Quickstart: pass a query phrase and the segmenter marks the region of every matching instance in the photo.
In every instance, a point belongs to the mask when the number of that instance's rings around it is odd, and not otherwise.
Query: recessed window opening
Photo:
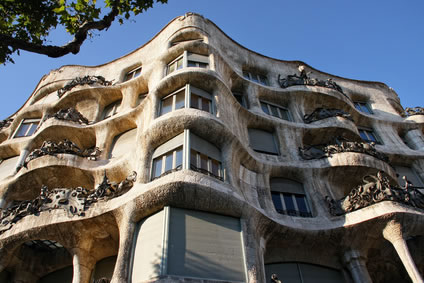
[[[284,120],[291,121],[291,118],[288,110],[285,108],[268,103],[269,102],[260,101],[262,110],[267,114]]]
[[[364,113],[369,114],[373,114],[373,110],[372,112],[371,108],[368,103],[364,102],[354,102],[354,105],[357,110]]]
[[[289,179],[279,178],[272,178],[271,181],[271,195],[273,203],[275,208],[278,213],[292,216],[307,217],[312,217],[311,209],[310,209],[302,184]]]
[[[221,159],[221,155],[220,150],[210,143],[189,132],[189,130],[185,130],[184,132],[161,145],[154,152],[153,157],[151,179],[153,180],[173,172],[183,169],[190,169],[216,178],[223,181],[224,177]]]
[[[360,135],[363,140],[368,143],[372,143],[373,142],[377,144],[381,144],[382,143],[381,141],[375,132],[371,129],[367,129],[361,128],[362,129],[358,129]]]
[[[115,115],[119,112],[121,105],[122,100],[118,100],[106,106],[103,112],[103,119],[106,119]]]
[[[184,108],[188,105],[192,108],[208,112],[213,114],[213,100],[211,95],[205,91],[202,90],[188,84],[186,86],[178,90],[163,98],[160,103],[159,116],[163,115],[176,110]]]
[[[247,109],[247,107],[248,109],[247,102],[244,95],[241,93],[237,92],[233,92],[233,95],[235,98],[239,103],[241,105],[245,108]]]
[[[132,70],[125,74],[124,78],[124,82],[132,79],[138,77],[141,73],[142,67],[140,67],[142,66],[138,67]]]
[[[274,135],[274,133],[265,131],[260,129],[256,129],[250,128],[248,130],[250,145],[252,149],[258,152],[273,155],[279,155],[278,145]]]
[[[208,68],[209,66],[209,57],[204,55],[197,54],[186,51],[184,51],[184,53],[169,63],[167,67],[167,75],[168,75],[174,72],[183,68],[191,67],[204,68]]]
[[[268,86],[269,84],[268,80],[266,76],[261,74],[245,70],[244,72],[243,70],[243,77],[249,80],[263,85]]]
[[[64,248],[61,244],[55,241],[51,240],[33,240],[23,243],[27,246],[37,250],[41,250],[50,251]]]
[[[14,135],[13,138],[24,137],[31,136],[36,130],[40,122],[40,119],[36,118],[38,119],[24,119],[19,126]]]

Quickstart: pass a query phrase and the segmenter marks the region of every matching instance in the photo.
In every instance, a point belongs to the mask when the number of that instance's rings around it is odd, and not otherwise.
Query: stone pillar
[[[414,149],[417,150],[424,151],[424,141],[421,133],[420,130],[416,129],[415,129],[407,132],[404,137],[405,140],[408,144],[410,146]]]
[[[366,266],[365,259],[357,250],[351,250],[344,253],[344,261],[350,272],[354,282],[357,283],[372,283],[372,281],[369,274]]]
[[[89,283],[91,278],[91,273],[94,268],[95,264],[95,259],[91,256],[89,252],[83,249],[79,248],[73,248],[72,247],[71,252],[73,256],[73,279],[72,283]]]
[[[112,279],[111,283],[129,282],[130,270],[131,262],[131,256],[132,252],[134,235],[136,228],[136,223],[124,218],[125,219],[121,219],[119,227],[119,249]]]
[[[264,269],[263,260],[260,259],[264,257],[263,256],[258,238],[255,233],[256,232],[255,228],[257,223],[248,215],[244,215],[240,220],[243,238],[244,249],[245,253],[245,257],[246,275],[247,275],[246,282],[253,283],[262,282],[264,277]]]
[[[411,279],[415,283],[423,283],[424,281],[417,268],[410,253],[402,231],[402,228],[400,224],[394,221],[390,221],[383,230],[383,237],[387,240],[392,244],[401,260]]]

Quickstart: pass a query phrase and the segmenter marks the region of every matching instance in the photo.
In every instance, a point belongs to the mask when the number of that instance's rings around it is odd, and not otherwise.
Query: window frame
[[[120,109],[122,105],[122,99],[119,99],[105,106],[102,113],[102,120],[105,120],[109,118],[114,116],[120,112]],[[107,112],[108,111],[111,110],[110,113],[112,113],[108,116],[105,115],[108,115]]]
[[[141,75],[142,67],[143,66],[139,66],[129,71],[125,74],[123,78],[123,82],[125,82],[131,80],[140,76]]]
[[[373,128],[370,128],[358,127],[358,131],[360,136],[363,141],[369,143],[373,142],[376,144],[381,145],[383,144],[382,140]],[[375,141],[369,139],[369,136],[373,136],[375,140]],[[363,133],[367,138],[368,139],[364,139],[362,134],[360,133]]]
[[[274,206],[275,211],[280,214],[291,216],[309,218],[313,217],[311,205],[302,183],[286,178],[270,178],[270,189],[271,199]],[[296,197],[300,197],[303,201],[306,209],[306,211],[301,211]],[[288,209],[288,205],[285,197],[290,198],[292,203],[293,209]],[[280,182],[287,182],[286,187],[282,184],[278,184],[273,182],[273,180],[280,179]],[[290,182],[296,186],[295,192],[289,188]],[[278,205],[282,207],[282,209],[278,209],[275,202],[276,197],[279,201]]]
[[[265,75],[261,73],[254,72],[246,70],[243,70],[243,77],[249,80],[250,81],[266,86],[270,86],[269,81],[267,75]]]
[[[369,115],[373,115],[374,113],[369,103],[360,101],[355,101],[353,102],[356,110],[362,113],[368,114]],[[364,110],[365,108],[365,112]]]
[[[159,104],[158,113],[158,117],[162,116],[174,111],[181,109],[185,109],[189,108],[204,111],[213,115],[215,115],[215,104],[214,100],[213,95],[206,91],[188,84],[174,91],[170,94],[165,96],[160,100]],[[192,106],[192,96],[194,95],[209,101],[209,111],[204,110],[203,108],[201,109]],[[163,114],[163,109],[164,101],[172,97],[171,110]],[[183,92],[184,96],[184,106],[180,108],[176,109],[177,101],[177,95]],[[202,104],[203,106],[203,100],[201,99]]]
[[[152,181],[170,173],[181,170],[187,169],[202,173],[215,178],[221,181],[225,181],[225,171],[222,162],[221,150],[211,143],[185,129],[184,132],[170,139],[157,147],[153,153],[152,157],[150,173],[150,180]],[[197,167],[200,163],[200,154],[201,154],[207,157],[207,169],[202,169],[201,166]],[[166,170],[166,158],[172,151],[172,165],[170,170]],[[161,169],[160,174],[156,174],[156,169],[155,165],[158,159],[161,163]],[[181,149],[182,157],[181,164],[177,165],[177,152]],[[196,166],[191,165],[192,157],[192,151],[196,151]],[[218,176],[213,171],[213,163],[214,161],[218,163]],[[202,144],[200,147],[195,144]]]
[[[22,119],[18,127],[16,128],[11,137],[12,139],[17,138],[28,137],[33,135],[37,130],[40,126],[41,122],[41,118],[25,118],[27,119]],[[30,124],[30,126],[26,129],[24,134],[22,135],[17,136],[24,124]],[[36,125],[35,129],[33,130],[32,130],[34,125]]]
[[[173,60],[168,63],[166,67],[166,73],[165,71],[166,76],[171,74],[179,70],[186,68],[192,68],[190,67],[196,68],[209,69],[210,67],[210,62],[209,55],[204,55],[191,52],[190,52],[186,50],[182,54],[178,56]],[[196,66],[189,66],[189,62],[193,62],[198,65]],[[171,70],[171,66],[175,64],[176,63],[177,63],[176,67]],[[196,57],[198,55],[200,60],[196,60],[196,58],[189,58],[192,57]],[[181,59],[181,67],[178,67],[178,63]],[[200,65],[204,64],[204,66]]]
[[[260,103],[262,111],[266,114],[286,121],[293,121],[292,117],[288,108],[283,107],[266,101],[260,100]],[[270,107],[274,107],[276,108],[278,112],[277,116],[273,114],[272,108]],[[268,112],[263,111],[265,106],[268,111]],[[285,113],[286,119],[283,117],[282,113]]]

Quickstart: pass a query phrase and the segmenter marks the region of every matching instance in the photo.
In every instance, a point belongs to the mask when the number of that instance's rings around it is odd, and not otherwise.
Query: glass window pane
[[[177,166],[174,168],[180,169],[182,168],[183,152],[182,148],[178,148],[176,151],[176,162],[175,166]]]
[[[30,136],[36,131],[38,124],[39,123],[30,123],[30,127],[28,132],[27,132],[26,136]]]
[[[264,112],[269,115],[270,115],[270,114],[267,104],[263,103],[261,103],[261,107]]]
[[[261,83],[265,85],[268,85],[268,82],[266,77],[261,75],[258,75]]]
[[[217,161],[213,159],[211,160],[212,166],[212,173],[216,176],[221,176],[220,171],[220,163]]]
[[[168,74],[169,74],[175,71],[176,62],[173,63],[168,66]]]
[[[26,134],[30,126],[30,124],[28,123],[22,123],[18,131],[15,136],[16,137],[22,137],[26,136]]]
[[[365,131],[363,130],[359,130],[360,135],[363,140],[367,141],[368,139],[368,137]]]
[[[305,196],[304,195],[300,195],[296,194],[295,197],[297,206],[301,216],[305,216],[309,214],[308,208],[306,202]]]
[[[288,111],[285,109],[279,108],[281,116],[282,119],[286,120],[290,120],[289,118]]]
[[[181,59],[178,59],[176,63],[177,65],[176,70],[178,70],[182,68],[183,66],[183,58],[179,58]]]
[[[234,96],[239,103],[243,106],[245,106],[244,102],[243,95],[234,93]]]
[[[141,68],[140,68],[136,70],[133,77],[134,77],[134,78],[139,76],[141,73]]]
[[[377,140],[373,132],[367,131],[368,137],[369,140],[375,142],[377,142]]]
[[[251,80],[255,82],[259,83],[258,76],[255,74],[251,74]]]
[[[206,155],[202,154],[200,154],[200,165],[201,169],[208,171],[208,157]]]
[[[185,107],[185,89],[176,94],[176,101],[175,110],[181,109]]]
[[[283,193],[284,201],[286,207],[287,213],[288,215],[292,215],[296,216],[297,215],[294,204],[292,196],[292,194],[287,193]]]
[[[197,67],[198,65],[198,63],[194,61],[189,60],[187,65],[189,66],[187,67]]]
[[[191,96],[191,108],[200,109],[199,102],[199,96],[196,95],[192,93]]]
[[[172,108],[172,106],[173,96],[171,96],[167,98],[163,100],[162,99],[161,107],[161,111],[160,115],[163,115],[167,113],[171,112]]]
[[[202,103],[202,110],[208,112],[212,112],[210,111],[211,107],[211,101],[205,98],[203,98],[201,99]]]
[[[197,159],[197,152],[193,150],[191,150],[191,154],[190,161],[191,167],[198,168]]]
[[[154,158],[153,165],[153,178],[159,177],[161,175],[162,161],[162,156],[159,157],[155,159]]]
[[[245,79],[250,79],[250,76],[248,72],[243,72],[243,77],[247,78]]]
[[[275,106],[271,105],[270,105],[272,116],[274,116],[280,118],[278,111],[278,110]]]
[[[281,202],[280,193],[278,192],[271,192],[272,200],[274,204],[276,211],[280,213],[284,213],[284,210]]]
[[[173,152],[171,152],[167,154],[165,158],[165,172],[167,172],[173,169]]]

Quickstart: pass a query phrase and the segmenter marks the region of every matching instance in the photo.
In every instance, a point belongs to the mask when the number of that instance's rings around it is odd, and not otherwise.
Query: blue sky
[[[313,0],[294,1],[276,0],[259,1],[247,0],[170,0],[166,5],[158,4],[146,12],[121,25],[116,23],[107,31],[98,32],[96,36],[84,43],[79,54],[66,56],[58,59],[52,59],[42,55],[21,52],[21,56],[14,56],[15,63],[0,67],[0,92],[4,99],[0,106],[0,119],[4,119],[19,109],[33,91],[42,76],[51,70],[67,64],[92,65],[102,64],[122,56],[142,45],[150,39],[172,19],[188,12],[195,12],[201,14],[215,23],[229,36],[240,44],[252,50],[270,57],[285,60],[300,60],[319,70],[347,78],[383,82],[394,89],[398,94],[404,107],[424,106],[421,96],[423,95],[421,67],[424,66],[424,1],[420,0],[403,1],[323,0],[319,1]],[[62,44],[71,39],[58,29],[51,34],[51,44]]]

